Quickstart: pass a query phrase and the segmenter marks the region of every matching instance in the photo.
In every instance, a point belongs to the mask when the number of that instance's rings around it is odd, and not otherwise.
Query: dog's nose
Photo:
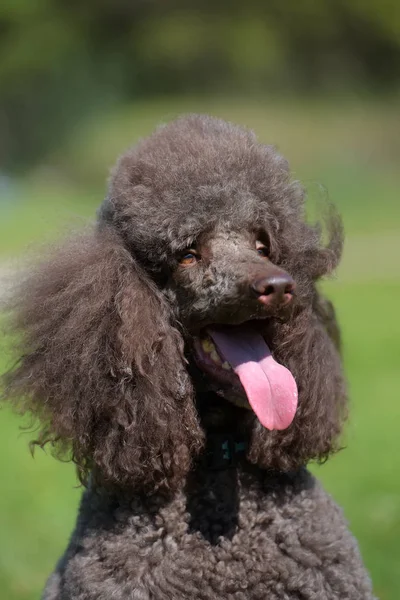
[[[275,275],[255,280],[251,285],[251,289],[257,296],[260,302],[266,305],[286,305],[291,302],[295,288],[295,282],[288,274],[284,273],[284,274]]]

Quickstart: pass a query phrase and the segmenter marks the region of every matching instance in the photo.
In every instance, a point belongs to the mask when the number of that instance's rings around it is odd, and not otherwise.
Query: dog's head
[[[113,174],[108,195],[99,212],[98,223],[93,233],[75,238],[28,278],[18,302],[15,325],[21,335],[21,357],[17,366],[6,375],[6,394],[18,398],[45,423],[38,443],[49,441],[72,449],[72,456],[84,476],[93,467],[106,479],[126,485],[173,488],[181,482],[205,440],[196,405],[196,391],[211,390],[246,411],[250,438],[248,459],[267,468],[292,469],[312,458],[324,458],[333,448],[343,415],[344,389],[337,349],[337,329],[331,307],[316,291],[316,280],[336,267],[341,251],[341,227],[336,216],[330,220],[330,241],[326,247],[321,246],[319,229],[305,224],[302,187],[290,178],[286,161],[270,147],[258,143],[252,133],[214,118],[193,116],[174,121],[121,157]]]

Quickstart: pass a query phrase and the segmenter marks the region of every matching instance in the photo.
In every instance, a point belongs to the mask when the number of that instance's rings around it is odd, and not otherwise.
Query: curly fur
[[[253,133],[210,117],[187,116],[163,127],[122,156],[113,172],[108,195],[100,209],[96,226],[66,243],[28,275],[12,301],[17,364],[5,377],[5,395],[43,422],[37,444],[51,443],[60,454],[70,453],[83,482],[91,481],[74,538],[46,592],[46,599],[63,600],[176,598],[371,598],[369,583],[351,537],[340,523],[335,534],[334,522],[341,518],[303,467],[310,459],[324,460],[335,450],[346,410],[346,396],[339,355],[339,332],[331,304],[318,293],[316,282],[337,267],[342,247],[342,224],[332,208],[328,220],[329,244],[321,244],[321,227],[308,225],[304,218],[304,192],[299,183],[291,179],[286,161],[271,147],[258,143]],[[263,332],[277,360],[290,369],[299,387],[299,405],[293,424],[284,431],[266,431],[251,412],[233,406],[215,407],[201,375],[191,363],[191,343],[199,325],[224,319],[234,309],[251,311],[242,295],[249,270],[262,270],[261,259],[252,258],[245,232],[261,232],[268,245],[270,262],[294,276],[297,286],[294,304],[283,319],[276,315],[262,322]],[[222,472],[216,504],[210,509],[205,498],[213,487],[208,470],[200,469],[206,439],[217,421],[219,429],[238,428],[250,438],[246,461],[231,475]],[[213,257],[201,271],[178,269],[179,254],[197,242],[212,249]],[[199,569],[190,581],[188,572],[198,560],[212,563],[213,582]],[[259,575],[252,550],[264,561],[272,561],[271,569]],[[248,537],[234,556],[235,527]],[[300,550],[309,527],[313,550]],[[321,573],[303,581],[295,584],[305,569]],[[294,519],[293,526],[275,529],[280,519]],[[265,491],[267,477],[274,477],[274,494]],[[214,538],[203,533],[213,522],[218,533]],[[124,549],[130,548],[137,560],[134,568]],[[299,550],[283,550],[298,538]],[[248,540],[257,533],[258,551]],[[238,260],[234,250],[243,246],[243,256]],[[169,548],[175,558],[174,567],[167,557]],[[276,473],[294,473],[287,481]],[[248,562],[249,576],[234,574],[244,571]],[[238,500],[227,508],[228,497]],[[224,547],[223,536],[234,545]],[[286,570],[293,570],[292,584]],[[313,506],[318,516],[309,515]]]
[[[170,309],[157,289],[111,232],[107,231],[77,238],[53,255],[51,266],[46,263],[30,276],[19,291],[18,297],[24,300],[16,323],[22,331],[22,357],[16,369],[6,376],[8,394],[22,400],[23,407],[41,418],[44,425],[37,443],[42,445],[48,442],[60,445],[59,450],[64,454],[71,444],[72,460],[77,464],[82,480],[86,480],[89,471],[96,466],[106,478],[123,484],[135,482],[172,485],[188,471],[191,455],[201,444],[202,436],[192,398],[192,387],[184,367],[182,338],[171,322]],[[182,428],[182,418],[187,426]]]

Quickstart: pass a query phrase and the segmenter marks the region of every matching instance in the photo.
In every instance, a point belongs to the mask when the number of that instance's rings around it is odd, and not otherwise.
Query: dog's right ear
[[[5,397],[14,401],[23,412],[28,411],[41,420],[42,427],[36,443],[43,445],[49,442],[62,454],[69,453],[84,481],[92,468],[107,480],[125,485],[135,485],[151,489],[176,487],[190,468],[191,460],[202,446],[203,434],[197,419],[191,383],[185,367],[182,337],[175,327],[169,305],[153,281],[149,279],[116,235],[106,227],[75,238],[53,254],[51,259],[32,270],[12,298],[11,332],[16,342],[14,350],[17,363],[4,377]]]

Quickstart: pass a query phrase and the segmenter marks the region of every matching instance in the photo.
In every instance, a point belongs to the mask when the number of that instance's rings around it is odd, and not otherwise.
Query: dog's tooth
[[[220,363],[222,362],[218,354],[214,348],[210,354],[211,359],[218,364],[222,364]]]
[[[211,353],[215,348],[211,340],[207,339],[203,339],[202,342],[202,346],[203,350],[207,353]]]
[[[222,364],[222,368],[225,370],[231,370],[231,368],[230,364],[226,361]]]

